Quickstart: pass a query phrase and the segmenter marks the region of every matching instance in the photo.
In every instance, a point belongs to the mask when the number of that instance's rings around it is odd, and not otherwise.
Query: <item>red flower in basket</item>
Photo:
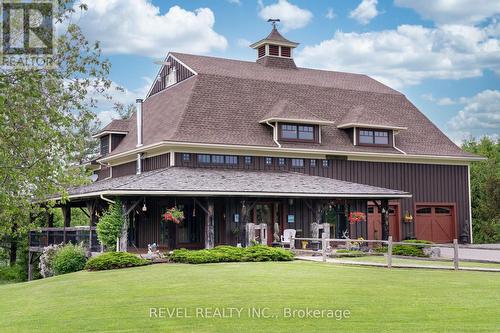
[[[351,212],[349,215],[348,219],[350,223],[356,223],[361,222],[366,220],[366,215],[362,212]]]
[[[184,219],[184,212],[176,207],[174,206],[166,211],[162,216],[162,220],[167,222],[170,221],[176,224],[180,224]]]

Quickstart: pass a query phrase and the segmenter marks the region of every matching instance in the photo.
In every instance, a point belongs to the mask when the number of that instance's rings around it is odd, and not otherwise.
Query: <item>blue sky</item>
[[[288,39],[301,43],[295,53],[295,59],[299,66],[367,74],[402,92],[441,129],[457,143],[470,136],[487,135],[497,137],[500,133],[500,1],[482,0],[308,0],[201,0],[191,1],[151,0],[86,0],[90,10],[77,19],[90,39],[101,40],[105,55],[112,63],[111,79],[127,91],[112,93],[118,102],[129,103],[146,93],[158,70],[153,61],[163,58],[170,50],[253,61],[256,53],[246,45],[264,37],[270,32],[270,26],[265,19],[271,16],[281,18],[279,29]],[[102,103],[97,111],[104,124],[114,115],[109,103]]]

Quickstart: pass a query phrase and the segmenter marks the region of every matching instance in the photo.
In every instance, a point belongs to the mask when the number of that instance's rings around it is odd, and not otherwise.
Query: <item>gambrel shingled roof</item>
[[[396,146],[408,154],[469,157],[474,156],[464,152],[451,141],[402,94],[365,75],[302,68],[294,69],[283,69],[266,67],[254,62],[250,62],[177,53],[170,54],[197,74],[147,98],[143,104],[143,142],[145,146],[163,141],[272,147],[276,147],[270,127],[260,123],[283,99],[292,105],[297,105],[319,118],[339,124],[358,107],[364,116],[376,122],[396,124],[408,128],[396,134]],[[373,147],[353,146],[347,131],[332,124],[322,126],[322,144],[294,143],[283,144],[282,147],[313,149],[329,151],[389,153],[401,156],[401,152],[391,147]],[[135,114],[129,121],[129,133],[111,155],[134,149],[136,145]]]

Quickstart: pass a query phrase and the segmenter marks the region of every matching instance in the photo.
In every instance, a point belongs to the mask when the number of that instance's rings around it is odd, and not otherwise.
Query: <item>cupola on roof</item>
[[[285,69],[298,69],[293,61],[292,50],[300,44],[287,39],[280,34],[276,27],[276,23],[279,19],[269,19],[273,24],[273,28],[270,34],[265,38],[250,45],[250,47],[257,50],[257,63],[258,63],[266,67],[273,67]]]

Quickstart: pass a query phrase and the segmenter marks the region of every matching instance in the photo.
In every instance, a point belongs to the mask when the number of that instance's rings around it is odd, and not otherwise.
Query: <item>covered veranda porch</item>
[[[340,238],[349,229],[351,238],[368,237],[366,220],[350,229],[347,218],[350,212],[367,212],[367,202],[372,201],[381,206],[382,221],[388,221],[388,200],[410,197],[410,193],[292,172],[273,172],[219,169],[204,169],[172,167],[140,174],[109,179],[69,190],[69,201],[63,204],[57,201],[64,213],[66,227],[71,227],[71,207],[80,207],[86,210],[89,217],[89,227],[95,226],[102,211],[117,198],[122,202],[127,231],[120,241],[120,250],[143,251],[149,244],[156,243],[161,249],[186,248],[210,248],[220,244],[225,244],[246,246],[253,239],[270,245],[286,229],[295,229],[299,237],[319,237],[323,231]],[[179,224],[161,221],[161,216],[165,210],[174,206],[182,210],[186,218]],[[382,237],[388,238],[388,223],[383,223]],[[261,226],[257,228],[247,228],[251,224]]]

